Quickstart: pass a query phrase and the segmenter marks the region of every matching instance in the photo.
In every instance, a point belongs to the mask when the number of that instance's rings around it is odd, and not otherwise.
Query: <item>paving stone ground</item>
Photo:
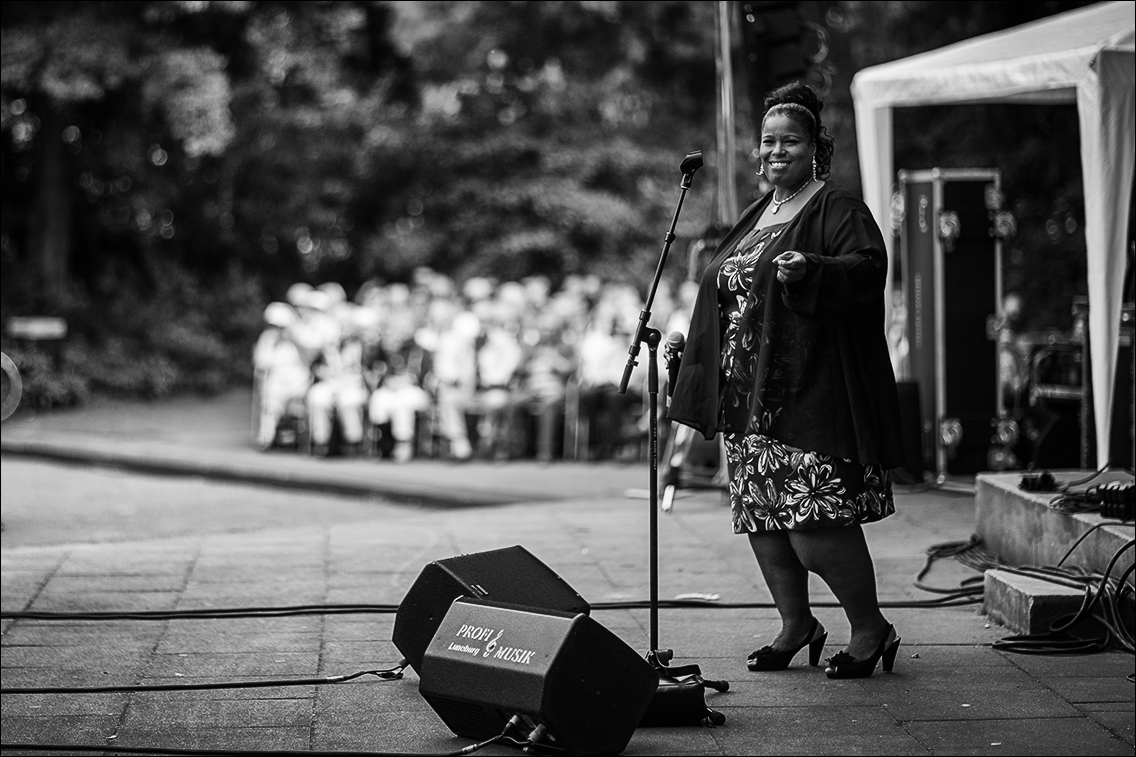
[[[100,533],[97,539],[15,544],[8,530],[0,547],[0,601],[5,612],[175,610],[305,605],[397,604],[429,561],[521,544],[595,605],[649,597],[649,504],[636,489],[645,489],[646,464],[389,462],[370,459],[318,460],[253,450],[247,440],[248,393],[230,395],[148,404],[104,403],[66,413],[17,417],[3,426],[3,460],[61,466],[60,487],[70,479],[98,494],[79,465],[119,468],[141,475],[195,475],[203,479],[201,513],[235,527],[196,533],[190,528],[134,534]],[[759,604],[751,608],[660,609],[659,646],[674,649],[677,663],[698,662],[707,677],[731,682],[728,693],[708,692],[706,702],[726,715],[726,725],[638,728],[624,755],[840,754],[935,755],[1134,754],[1133,656],[1117,652],[1086,656],[1017,655],[990,647],[1009,632],[980,615],[979,606],[926,607],[932,596],[912,585],[931,545],[967,539],[975,527],[973,498],[953,490],[899,492],[896,516],[867,528],[885,612],[904,640],[894,673],[836,682],[800,662],[784,672],[757,674],[746,671],[745,656],[775,633],[779,622],[745,540],[732,535],[719,491],[683,491],[673,511],[659,516],[659,592],[663,600],[689,593],[719,595],[720,601]],[[403,680],[358,679],[344,684],[101,694],[3,694],[3,743],[210,749],[443,753],[472,743],[451,733],[418,692],[418,677],[410,670]],[[318,678],[392,666],[402,656],[392,643],[393,614],[360,613],[248,618],[96,621],[7,619],[0,622],[3,688],[208,683]],[[240,495],[250,485],[326,499],[329,517],[299,522],[291,510],[250,518]],[[638,652],[651,647],[649,609],[597,609],[592,616]],[[847,642],[847,623],[825,585],[813,580],[818,617],[831,632],[826,656]],[[927,581],[948,588],[974,572],[954,561],[939,561]],[[4,480],[4,521],[26,496],[14,476]],[[519,754],[513,747],[490,746],[484,755]]]

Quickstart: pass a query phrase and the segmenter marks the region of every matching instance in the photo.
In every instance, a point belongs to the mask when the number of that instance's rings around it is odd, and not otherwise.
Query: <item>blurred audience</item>
[[[299,417],[303,412],[303,401],[311,380],[309,365],[304,359],[290,332],[298,319],[297,311],[289,304],[275,302],[269,304],[264,312],[265,328],[258,340],[253,353],[254,377],[254,390],[259,406],[254,425],[255,440],[263,450],[273,446],[286,416]]]
[[[410,291],[405,285],[397,284],[386,288],[376,287],[360,293],[361,305],[376,313],[375,339],[377,344],[369,370],[369,385],[373,387],[368,403],[368,418],[372,425],[376,451],[383,457],[391,457],[400,463],[413,458],[418,417],[431,408],[431,397],[423,387],[424,375],[428,369],[427,350],[419,341],[425,339],[424,330],[416,329],[414,313],[410,305]]]
[[[319,319],[324,339],[311,366],[312,382],[307,394],[308,426],[312,454],[323,456],[330,453],[336,424],[340,433],[339,442],[347,451],[358,450],[363,444],[365,407],[370,392],[364,376],[364,351],[366,343],[373,341],[366,335],[376,330],[378,325],[373,310],[359,308],[347,302],[342,287],[336,284],[324,284],[314,292],[311,299],[317,302],[313,319]]]
[[[254,440],[260,447],[293,446],[316,455],[365,453],[404,462],[422,454],[459,461],[477,458],[502,460],[531,457],[547,462],[559,457],[607,460],[636,451],[647,430],[644,412],[646,369],[636,370],[625,395],[617,392],[644,302],[633,286],[603,283],[596,276],[569,276],[557,290],[541,275],[504,283],[477,276],[460,284],[428,268],[419,268],[408,283],[367,282],[351,299],[338,283],[292,285],[281,302],[272,302],[264,312],[264,330],[253,351],[255,397]],[[685,285],[660,287],[653,305],[652,323],[683,330],[690,304]],[[639,363],[645,368],[647,351],[644,345]]]

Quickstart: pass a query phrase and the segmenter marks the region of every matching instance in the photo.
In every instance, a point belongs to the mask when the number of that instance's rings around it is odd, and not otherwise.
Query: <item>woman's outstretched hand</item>
[[[784,284],[795,283],[804,277],[806,270],[806,259],[802,253],[795,251],[787,251],[775,257],[773,261],[777,266],[777,275],[778,281]]]

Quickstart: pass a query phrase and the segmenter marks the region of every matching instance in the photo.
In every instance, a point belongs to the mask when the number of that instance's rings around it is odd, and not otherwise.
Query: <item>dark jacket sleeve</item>
[[[711,265],[702,279],[692,314],[685,348],[680,363],[680,367],[667,415],[668,419],[689,426],[703,434],[704,438],[711,439],[717,432],[717,414],[720,389],[720,361],[722,326],[717,299],[716,265]]]
[[[824,254],[804,252],[807,264],[805,275],[801,280],[783,288],[783,301],[787,307],[801,317],[812,319],[839,317],[858,312],[882,297],[887,273],[887,255],[883,237],[867,210],[852,198],[834,192],[826,196],[819,213],[809,220],[816,228],[810,230],[815,237],[822,240]]]
[[[720,367],[722,334],[724,326],[719,312],[717,274],[723,258],[737,243],[740,237],[752,227],[758,214],[764,209],[770,195],[766,195],[745,210],[739,220],[718,245],[713,258],[703,271],[677,379],[667,413],[667,419],[686,425],[702,433],[705,439],[712,439],[718,432],[718,408],[722,377]]]

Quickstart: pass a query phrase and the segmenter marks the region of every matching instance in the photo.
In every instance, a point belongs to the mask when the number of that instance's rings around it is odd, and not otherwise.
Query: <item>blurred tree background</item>
[[[709,175],[698,176],[683,211],[669,269],[681,275],[686,247],[715,221],[715,3],[690,0],[578,0],[498,2],[208,2],[104,2],[5,2],[0,20],[0,188],[0,317],[57,314],[69,322],[68,358],[61,367],[8,340],[4,346],[26,373],[26,402],[41,406],[79,401],[90,392],[159,397],[184,390],[215,391],[250,380],[250,353],[266,305],[295,281],[339,281],[351,295],[365,280],[405,281],[419,265],[461,278],[477,274],[506,280],[544,273],[554,285],[573,272],[635,283],[645,295],[678,194],[678,162],[691,149],[703,149]],[[1007,286],[1024,292],[1034,325],[1062,325],[1074,288],[1085,289],[1077,121],[1073,107],[986,106],[900,109],[896,121],[897,167],[999,167],[1022,231],[1008,257]],[[833,178],[860,191],[849,83],[858,69],[1084,5],[1078,2],[913,2],[734,3],[735,13],[764,13],[764,6],[788,6],[824,27],[829,46],[810,74],[827,93],[826,121],[838,144]],[[762,87],[781,82],[759,77],[739,51],[738,186],[745,205],[753,197],[753,95]]]

